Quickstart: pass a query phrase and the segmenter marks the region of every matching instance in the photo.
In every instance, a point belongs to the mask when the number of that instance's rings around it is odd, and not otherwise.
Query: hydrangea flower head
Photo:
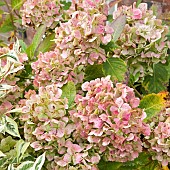
[[[99,13],[103,14],[107,16],[108,14],[108,5],[106,1],[107,0],[72,0],[72,4],[68,12],[71,14],[72,14],[72,12],[78,11],[82,11],[87,12],[93,14]]]
[[[113,29],[108,26],[106,26],[106,16],[100,13],[91,15],[86,12],[82,11],[74,11],[71,18],[68,22],[64,23],[61,23],[60,27],[57,27],[55,31],[56,31],[56,40],[55,38],[56,45],[56,49],[59,49],[62,56],[66,58],[70,56],[74,56],[76,63],[74,64],[78,65],[82,64],[85,65],[89,64],[93,65],[95,63],[101,63],[105,61],[106,61],[105,51],[100,47],[101,42],[102,43],[106,44],[111,41],[111,33],[113,33]]]
[[[76,128],[75,124],[71,119],[67,111],[68,109],[68,103],[67,98],[61,98],[62,91],[56,84],[52,84],[44,87],[40,87],[38,95],[34,90],[29,90],[25,95],[25,99],[21,100],[21,104],[23,112],[20,119],[25,122],[24,125],[24,136],[26,140],[31,143],[31,147],[36,151],[42,152],[46,152],[47,161],[47,169],[52,170],[58,170],[62,169],[69,170],[74,167],[74,169],[79,170],[85,169],[90,170],[92,169],[97,170],[97,165],[100,159],[99,154],[94,152],[89,144],[82,141],[77,141],[72,135]]]
[[[115,88],[109,76],[105,78],[96,79],[89,82],[85,82],[82,86],[82,90],[86,92],[85,96],[77,95],[76,99],[77,109],[69,111],[76,123],[77,130],[74,135],[88,141],[95,149],[109,161],[115,161],[124,162],[134,160],[142,150],[142,143],[140,138],[140,134],[149,135],[150,133],[150,129],[148,125],[143,122],[144,118],[146,117],[146,113],[142,110],[138,108],[139,103],[139,99],[135,97],[133,89],[125,85],[126,84],[117,83]]]
[[[152,122],[150,124],[152,131],[151,135],[146,137],[146,141],[145,146],[151,152],[153,156],[152,157],[153,160],[157,160],[162,163],[163,166],[167,166],[170,161],[170,108],[166,108],[160,112],[160,114],[153,118]]]
[[[50,51],[45,53],[41,53],[38,55],[38,59],[36,62],[32,63],[32,68],[35,73],[34,85],[38,87],[40,86],[44,86],[52,83],[56,83],[61,87],[69,81],[73,81],[75,84],[80,83],[83,81],[84,74],[82,68],[80,67],[76,67],[75,63],[75,59],[71,56],[70,56],[67,58],[64,57],[56,51]]]
[[[157,63],[166,63],[167,57],[167,51],[170,46],[170,44],[167,40],[166,35],[168,32],[168,27],[162,24],[162,21],[159,19],[157,19],[152,10],[147,10],[147,3],[141,3],[137,8],[135,2],[134,5],[129,7],[125,6],[120,7],[118,10],[113,13],[113,19],[115,19],[122,14],[126,15],[126,24],[122,33],[117,42],[118,48],[113,52],[119,56],[126,61],[131,68],[131,72],[134,76],[138,74],[141,80],[145,75],[153,75],[153,65]]]
[[[23,5],[23,10],[21,11],[22,15],[22,23],[24,26],[28,26],[32,25],[36,27],[38,27],[43,24],[46,24],[46,26],[52,28],[54,22],[61,20],[61,15],[63,11],[62,8],[62,4],[61,6],[60,0],[26,0],[24,4]]]

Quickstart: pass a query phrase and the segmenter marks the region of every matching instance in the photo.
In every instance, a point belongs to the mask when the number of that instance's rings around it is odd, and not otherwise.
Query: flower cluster
[[[90,155],[88,152],[92,147],[88,144],[81,142],[76,143],[76,141],[72,135],[73,131],[75,131],[76,127],[74,123],[70,118],[69,114],[67,112],[68,107],[67,102],[68,104],[67,98],[61,98],[62,90],[58,88],[57,84],[53,84],[45,87],[39,87],[39,91],[38,95],[34,90],[30,90],[26,93],[25,98],[20,103],[22,107],[23,113],[21,117],[21,121],[25,121],[24,128],[24,136],[26,140],[30,142],[32,147],[37,151],[46,151],[46,156],[48,161],[47,168],[49,170],[58,170],[62,167],[67,170],[75,169],[76,170],[83,169],[85,170],[95,168],[100,159],[99,155],[90,150]]]
[[[36,62],[32,63],[32,66],[33,70],[35,73],[34,85],[38,87],[40,86],[44,86],[53,83],[57,83],[59,87],[61,87],[69,81],[73,81],[75,84],[80,83],[83,81],[84,74],[82,68],[80,67],[75,67],[75,61],[74,57],[70,56],[67,58],[63,58],[59,52],[55,51],[51,51],[43,54],[41,52],[38,56],[38,60]]]
[[[82,11],[80,10],[73,12],[70,19],[65,23],[61,23],[59,28],[58,26],[55,31],[56,33],[56,40],[55,38],[56,45],[56,49],[59,49],[61,54],[63,58],[67,58],[71,56],[75,57],[75,65],[79,65],[81,64],[85,65],[89,64],[93,65],[95,63],[101,63],[105,61],[106,59],[105,51],[101,48],[100,49],[100,44],[102,43],[106,44],[111,41],[111,33],[113,33],[113,29],[110,27],[106,25],[106,23],[107,17],[99,11],[96,13],[92,11],[97,9],[93,8],[89,8],[89,10],[88,11],[85,7],[86,10]],[[87,3],[87,2],[92,3],[92,1],[83,1],[82,4]],[[78,8],[79,6],[81,7],[82,6],[78,4]]]
[[[162,25],[162,20],[158,19],[154,15],[152,10],[147,10],[147,4],[143,3],[139,4],[139,7],[134,7],[136,6],[135,2],[132,8],[132,6],[128,7],[127,6],[123,6],[113,13],[113,19],[115,19],[122,13],[126,15],[126,17],[127,21],[124,29],[118,41],[117,42],[118,47],[116,51],[115,49],[115,54],[119,55],[122,58],[131,66],[131,71],[133,75],[139,74],[141,78],[145,75],[152,75],[153,73],[153,64],[159,63],[166,63],[168,46],[170,47],[170,45],[166,40],[166,35],[168,32],[168,27],[164,25]]]
[[[24,26],[28,26],[32,25],[36,27],[38,27],[43,24],[46,24],[46,26],[51,28],[56,25],[53,23],[61,20],[61,15],[63,11],[62,9],[62,5],[60,2],[60,0],[26,0],[26,1],[23,5],[23,10],[21,11],[22,15],[22,23]]]
[[[142,110],[138,108],[139,103],[139,99],[135,97],[133,89],[125,85],[126,84],[117,83],[115,89],[109,76],[105,78],[96,79],[89,82],[85,82],[82,86],[83,91],[87,92],[85,96],[77,95],[76,100],[77,107],[75,110],[69,111],[76,125],[76,131],[74,134],[75,137],[83,139],[88,141],[99,154],[104,156],[108,161],[114,161],[125,162],[129,160],[134,160],[142,150],[142,142],[140,138],[140,134],[149,135],[150,131],[149,125],[145,124],[142,120],[146,117],[146,113]]]
[[[13,108],[13,105],[17,103],[17,101],[16,99],[20,97],[22,90],[21,88],[17,86],[17,81],[19,81],[19,78],[14,77],[24,68],[23,62],[27,60],[27,55],[19,52],[18,49],[18,41],[17,43],[13,45],[13,49],[7,48],[9,47],[0,48],[0,87],[1,85],[0,92],[0,114],[3,114]]]
[[[149,148],[149,150],[152,154],[153,155],[152,158],[153,160],[157,160],[162,163],[163,166],[167,166],[170,161],[170,108],[165,108],[156,118],[155,116],[153,120],[150,124],[152,131],[151,135],[147,137],[145,137],[147,142],[145,143],[145,147]]]
[[[60,87],[67,83],[70,79],[76,84],[82,82],[84,76],[83,72],[87,64],[101,63],[105,61],[106,59],[105,51],[100,47],[100,43],[108,43],[111,39],[111,34],[113,31],[112,27],[106,26],[106,19],[107,19],[106,15],[102,14],[99,9],[93,8],[96,6],[93,6],[94,2],[90,1],[82,1],[78,2],[72,2],[72,7],[69,9],[71,10],[74,5],[78,3],[78,9],[72,13],[71,17],[68,21],[64,23],[60,23],[60,26],[56,28],[56,37],[55,41],[56,43],[56,47],[54,51],[47,52],[43,55],[42,53],[38,55],[38,60],[31,65],[35,73],[34,85],[39,86],[46,85],[51,83],[57,83]],[[98,8],[104,4],[103,0],[98,4]],[[91,7],[89,6],[91,3]]]
[[[106,15],[107,17],[108,13],[108,3],[107,5],[106,0],[72,0],[72,4],[69,10],[68,11],[68,12],[71,16],[73,12],[77,11],[81,11],[90,12],[92,14],[100,13]]]

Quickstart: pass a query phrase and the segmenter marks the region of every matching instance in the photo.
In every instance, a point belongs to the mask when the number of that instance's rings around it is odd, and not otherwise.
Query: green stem
[[[131,82],[131,87],[133,88],[135,92],[141,100],[143,97],[137,90],[133,84]]]
[[[16,33],[16,29],[15,31],[16,27],[14,23],[14,19],[12,13],[12,12],[8,3],[6,0],[4,0],[5,3],[9,12],[10,17],[12,24],[14,28],[14,36]]]

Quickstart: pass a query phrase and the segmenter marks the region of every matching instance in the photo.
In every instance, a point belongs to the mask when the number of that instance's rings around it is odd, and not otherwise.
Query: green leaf
[[[159,161],[154,161],[151,159],[151,155],[150,154],[146,152],[141,152],[143,153],[140,153],[138,158],[137,158],[133,161],[129,161],[124,163],[116,162],[107,162],[103,160],[100,161],[98,165],[99,169],[100,170],[156,170],[157,166],[158,167],[160,168],[158,162]]]
[[[7,170],[15,170],[14,166],[12,165],[14,164],[11,164],[9,165]]]
[[[125,15],[121,15],[118,17],[112,22],[111,27],[113,27],[114,31],[113,35],[113,39],[112,39],[115,43],[117,41],[121,34],[125,26],[126,22],[126,16]]]
[[[39,46],[37,50],[38,51],[44,52],[43,53],[48,51],[52,49],[53,49],[53,48],[55,44],[55,42],[50,40],[54,40],[55,36],[55,34],[53,33],[51,34],[44,39]]]
[[[107,17],[107,21],[112,22],[113,22],[113,15],[108,15]]]
[[[17,157],[17,162],[18,164],[21,160],[25,152],[30,144],[29,142],[24,142],[23,140],[19,140],[16,145]]]
[[[0,133],[5,134],[5,120],[3,116],[0,120]]]
[[[100,160],[100,163],[98,165],[99,170],[118,170],[122,165],[122,163],[118,162],[106,162],[102,160],[101,162]]]
[[[0,153],[0,157],[2,157],[6,156],[1,150]]]
[[[145,89],[149,91],[149,93],[157,93],[161,91],[166,90],[166,85],[164,84],[168,83],[168,72],[163,64],[157,63],[159,64],[154,64],[153,69],[153,76],[146,76],[146,78],[144,80],[143,85]]]
[[[19,44],[21,47],[21,51],[22,53],[26,53],[27,46],[25,42],[23,40],[19,40]]]
[[[140,169],[141,167],[145,167],[147,165],[152,163],[153,162],[151,158],[152,156],[147,152],[144,152],[140,153],[138,157],[133,161],[129,161],[124,163],[123,166],[127,168],[124,169],[128,169],[127,167],[131,168],[129,169],[132,170]]]
[[[127,70],[127,68],[126,64],[122,59],[118,58],[108,58],[106,62],[103,64],[103,68],[105,76],[110,75],[111,75],[111,79],[114,81],[119,81],[119,82],[124,80],[124,77]]]
[[[143,0],[137,0],[136,5],[137,8],[139,5],[142,1]]]
[[[62,98],[66,97],[68,100],[68,106],[70,107],[74,102],[74,101],[76,94],[76,89],[75,84],[71,81],[70,80],[67,84],[62,87]]]
[[[34,170],[32,169],[34,162],[32,161],[26,161],[22,163],[15,169],[18,170]]]
[[[45,161],[45,153],[44,153],[38,157],[35,162],[32,168],[34,170],[41,170],[42,167]]]
[[[17,137],[21,138],[18,130],[18,126],[16,122],[14,120],[7,116],[5,116],[5,124],[6,122],[5,128],[5,132],[6,132],[11,135]]]
[[[27,48],[26,52],[29,58],[32,59],[33,59],[34,55],[35,52],[37,48],[42,40],[42,36],[44,35],[46,29],[46,25],[41,25],[37,30],[37,31],[34,37],[31,45]]]
[[[87,66],[87,67],[85,71],[85,79],[86,81],[95,80],[93,79],[104,77],[104,73],[102,67],[103,69],[103,65],[101,64],[99,65],[91,65]]]
[[[161,95],[157,94],[151,94],[144,96],[142,100],[140,102],[139,108],[145,109],[143,110],[146,112],[147,116],[145,120],[146,121],[148,120],[160,112],[165,106],[165,101]]]
[[[0,167],[4,167],[7,161],[7,158],[5,157],[1,158],[0,159]]]
[[[167,58],[167,65],[165,67],[168,73],[168,76],[170,80],[170,54]],[[169,50],[170,50],[170,49],[169,48]]]
[[[10,110],[6,112],[6,114],[9,113],[17,113],[15,112],[20,113],[22,113],[22,108],[17,108]]]
[[[64,1],[60,1],[61,4],[63,4],[63,8],[64,10],[68,10],[70,8],[71,4],[71,2],[67,1],[69,2]]]
[[[100,45],[102,49],[103,48],[104,49],[106,53],[114,51],[118,46],[116,45],[114,41],[110,41],[107,45],[102,44]]]
[[[3,14],[4,12],[4,11],[0,9],[0,14]],[[1,17],[1,16],[0,15],[0,17]]]
[[[4,6],[5,4],[5,2],[1,1],[0,2],[0,6]]]
[[[11,5],[13,10],[18,9],[21,7],[24,2],[23,0],[12,0],[11,3]]]
[[[6,33],[10,31],[14,30],[14,27],[12,23],[11,19],[9,15],[7,15],[5,19],[1,25],[0,26],[0,33]]]

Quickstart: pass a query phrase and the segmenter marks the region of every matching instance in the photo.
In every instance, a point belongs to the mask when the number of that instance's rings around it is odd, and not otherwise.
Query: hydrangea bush
[[[107,0],[76,0],[70,1],[50,0],[13,0],[11,4],[5,3],[10,13],[3,15],[5,19],[1,25],[0,33],[12,31],[11,36],[8,40],[13,39],[12,43],[2,43],[0,47],[0,165],[2,170],[94,170],[147,169],[145,170],[167,169],[170,162],[170,148],[169,143],[170,137],[168,83],[170,77],[168,49],[170,44],[167,39],[168,27],[157,18],[152,10],[147,8],[147,4],[138,2],[130,6],[122,6],[110,16],[109,11],[111,6]],[[35,30],[35,34],[31,44],[26,44],[18,35],[18,27],[26,30],[30,28]],[[10,22],[12,26],[8,27]]]

